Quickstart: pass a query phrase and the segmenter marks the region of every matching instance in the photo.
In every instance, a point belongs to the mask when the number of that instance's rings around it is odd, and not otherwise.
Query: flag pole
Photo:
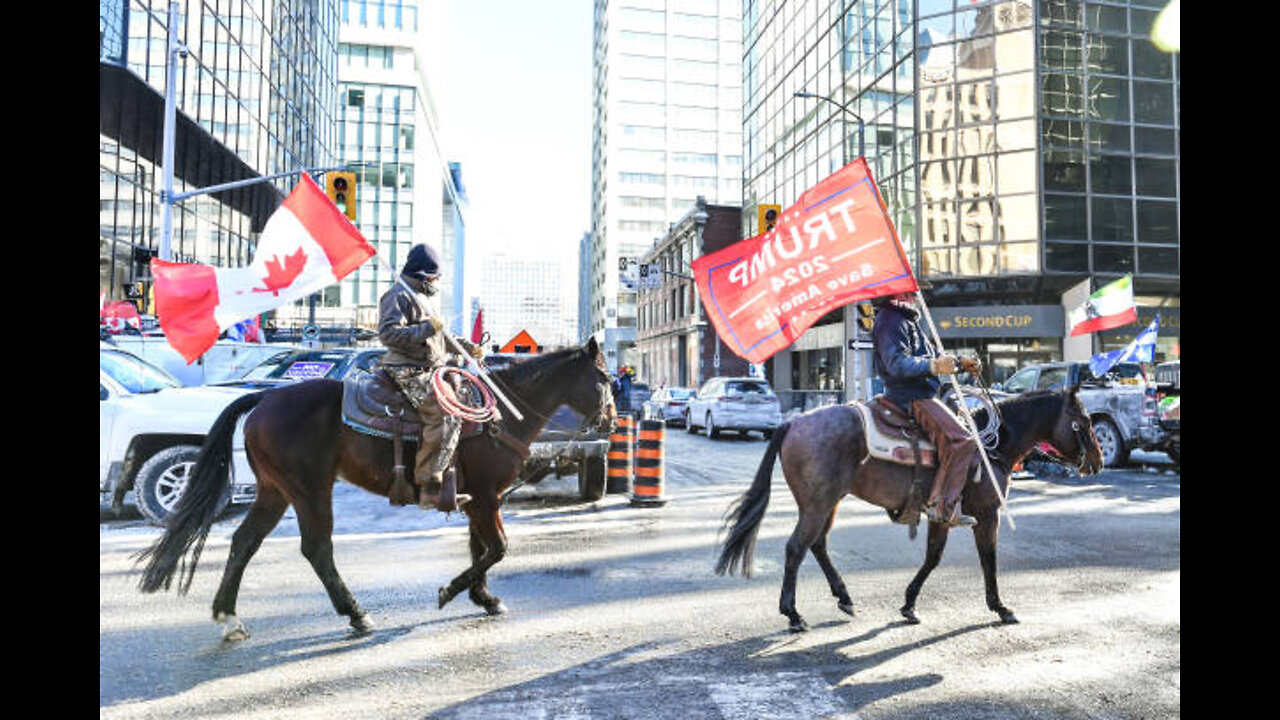
[[[523,416],[514,405],[496,385],[482,366],[478,363],[473,363],[476,373],[495,395],[510,411],[518,421],[523,421]],[[428,310],[422,305],[417,292],[412,289],[395,270],[381,253],[376,253],[383,267],[395,278],[395,282],[410,292],[410,296],[424,313]],[[447,329],[441,328],[441,333],[454,352],[464,357],[469,357],[469,353],[462,347]]]
[[[1016,524],[998,484],[988,458],[985,445],[982,441],[966,402],[955,374],[953,373],[948,376],[956,395],[958,405],[962,415],[966,422],[966,428],[980,450],[979,454],[985,470],[1010,526],[1010,530],[1016,530]],[[935,345],[941,354],[943,347],[939,335],[921,291],[917,287],[916,294],[916,300],[929,326]]]

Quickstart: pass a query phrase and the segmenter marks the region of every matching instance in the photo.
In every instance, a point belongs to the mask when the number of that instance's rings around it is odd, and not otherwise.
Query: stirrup
[[[449,513],[456,511],[473,498],[470,494],[456,493],[456,473],[451,467],[443,474],[436,493],[428,493],[424,485],[419,498],[419,507],[425,510],[434,509],[438,511]]]
[[[958,500],[949,517],[944,518],[940,517],[941,498],[931,503],[926,503],[924,507],[925,515],[929,522],[942,524],[952,527],[964,526],[969,527],[976,526],[979,522],[974,518],[960,511],[960,504]]]

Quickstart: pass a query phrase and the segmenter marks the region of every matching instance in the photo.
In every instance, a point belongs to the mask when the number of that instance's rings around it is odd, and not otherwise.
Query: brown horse
[[[169,588],[181,560],[185,575],[178,592],[187,593],[202,548],[226,490],[233,432],[239,417],[253,409],[244,425],[245,448],[257,481],[257,496],[233,537],[222,581],[213,602],[213,618],[224,625],[225,640],[247,639],[249,633],[235,615],[239,585],[246,566],[265,537],[274,529],[289,505],[294,505],[301,536],[301,550],[326,588],[336,612],[347,616],[356,632],[368,632],[373,624],[352,596],[334,566],[332,490],[336,477],[385,497],[393,482],[392,441],[354,431],[341,418],[343,382],[319,378],[237,398],[216,420],[204,444],[185,491],[157,542],[139,556],[148,562],[138,587],[146,593]],[[522,421],[504,415],[497,435],[485,433],[461,440],[457,453],[460,482],[473,499],[462,507],[469,520],[471,566],[438,591],[439,608],[463,590],[491,615],[507,612],[502,602],[488,592],[486,573],[506,553],[507,543],[500,512],[503,493],[519,476],[527,449],[557,408],[566,404],[606,432],[617,419],[603,356],[593,338],[586,346],[537,356],[491,373],[499,386],[521,411]],[[404,457],[413,459],[417,444],[405,442]]]
[[[799,520],[786,546],[780,613],[788,617],[793,633],[808,629],[795,607],[796,575],[806,553],[811,551],[824,572],[841,611],[853,615],[853,605],[845,586],[827,553],[827,542],[839,501],[848,493],[894,513],[905,507],[912,484],[912,467],[869,458],[859,410],[849,405],[833,405],[809,411],[784,424],[774,433],[750,489],[730,507],[725,526],[732,524],[716,567],[717,574],[734,573],[739,564],[749,578],[757,531],[768,504],[775,460],[780,454],[783,472],[799,510]],[[1063,390],[1029,393],[996,402],[1001,422],[997,447],[990,454],[1002,495],[1007,492],[1009,471],[1040,443],[1046,441],[1090,475],[1102,467],[1102,455],[1087,415],[1074,387]],[[1017,623],[1015,615],[1000,602],[996,578],[996,549],[1000,501],[986,472],[975,462],[975,481],[966,483],[961,500],[962,511],[979,520],[973,532],[984,575],[987,605],[1006,623]],[[914,612],[915,600],[926,578],[940,561],[950,529],[948,525],[930,522],[924,563],[906,590],[906,602],[899,612],[911,623],[919,622]],[[978,427],[986,427],[986,406],[973,413]]]

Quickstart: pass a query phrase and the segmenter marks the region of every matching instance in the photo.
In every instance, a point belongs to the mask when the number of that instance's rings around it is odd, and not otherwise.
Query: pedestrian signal
[[[342,213],[354,223],[356,219],[356,174],[351,172],[332,172],[327,174],[327,184],[326,193]]]
[[[758,229],[757,235],[763,234],[772,230],[780,218],[781,209],[781,205],[768,205],[762,204],[757,206],[758,223],[757,227]]]
[[[870,334],[874,326],[875,320],[875,312],[872,303],[868,301],[861,301],[856,304],[857,322],[859,328],[863,333]]]

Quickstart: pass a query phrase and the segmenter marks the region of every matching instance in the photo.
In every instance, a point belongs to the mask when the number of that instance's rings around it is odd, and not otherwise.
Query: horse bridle
[[[1077,470],[1082,470],[1087,460],[1087,444],[1088,438],[1086,429],[1081,423],[1081,419],[1072,417],[1071,428],[1076,437],[1078,458],[1073,462]],[[1043,444],[1054,452],[1046,453],[1051,459],[1068,465],[1073,464],[1053,444]]]

